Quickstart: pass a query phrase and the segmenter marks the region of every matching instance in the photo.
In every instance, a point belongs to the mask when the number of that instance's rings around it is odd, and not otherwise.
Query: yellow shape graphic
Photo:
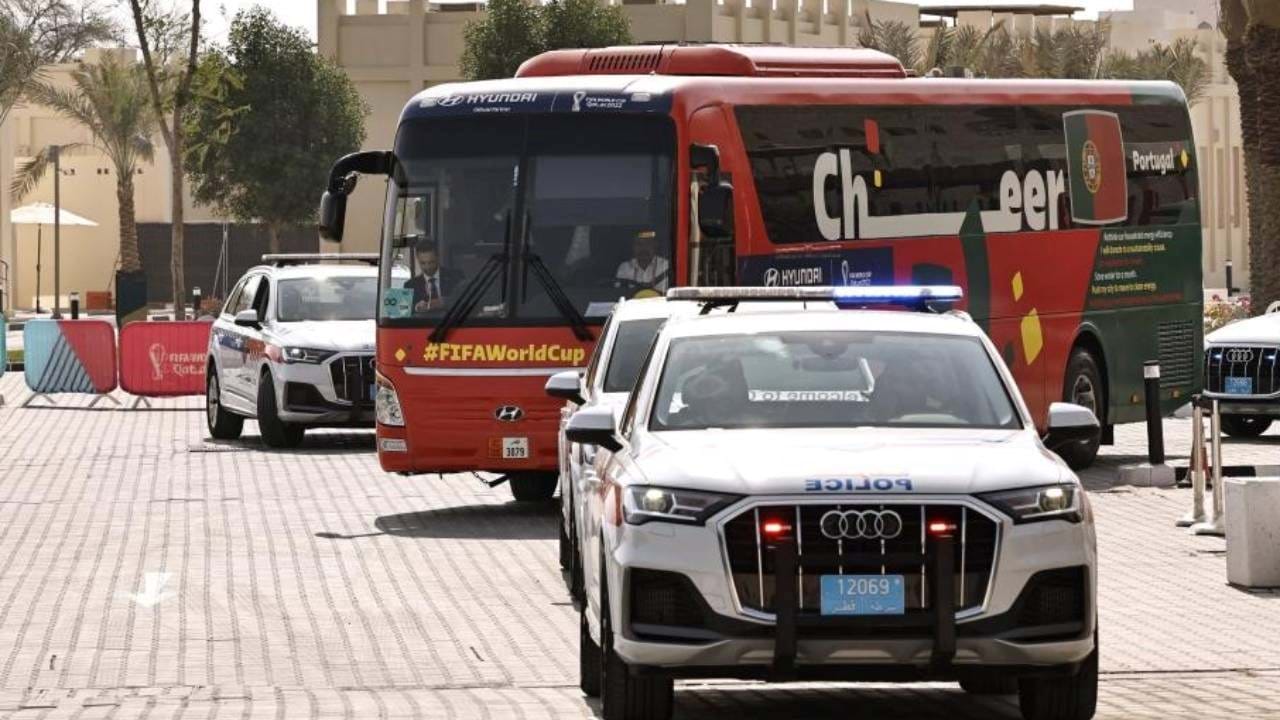
[[[1180,157],[1182,165],[1185,169],[1189,164],[1189,156],[1185,148],[1181,153],[1181,157]]]
[[[1024,353],[1028,366],[1034,362],[1043,349],[1043,339],[1041,323],[1036,309],[1032,309],[1027,315],[1022,318],[1020,326]]]
[[[873,178],[874,186],[878,188],[882,186],[882,176],[881,171],[877,169],[874,172]]]
[[[1024,289],[1022,277],[1020,272],[1016,272],[1012,279],[1012,288],[1013,298],[1015,301],[1019,301],[1023,295]]]
[[[395,356],[397,360],[402,363],[407,354],[403,348],[401,348],[396,350]]]

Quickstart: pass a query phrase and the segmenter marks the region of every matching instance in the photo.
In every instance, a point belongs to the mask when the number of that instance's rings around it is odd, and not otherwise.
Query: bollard
[[[201,313],[201,290],[199,286],[195,286],[192,290],[192,294],[193,298],[192,303],[192,319],[198,319]]]
[[[1160,392],[1160,366],[1158,361],[1151,360],[1144,363],[1143,371],[1144,383],[1148,442],[1148,462],[1152,465],[1162,465],[1165,461],[1165,456],[1162,421],[1159,398]]]
[[[1225,512],[1224,485],[1222,471],[1221,438],[1221,419],[1219,401],[1215,399],[1211,403],[1210,430],[1210,479],[1212,483],[1212,498],[1213,512],[1212,519],[1192,526],[1191,531],[1197,535],[1225,536]]]
[[[79,295],[78,291],[72,291],[70,294],[70,307],[71,319],[75,320],[79,319],[80,303]]]
[[[1191,511],[1183,516],[1175,523],[1177,527],[1189,527],[1205,522],[1204,496],[1206,484],[1205,473],[1204,440],[1204,430],[1203,426],[1204,414],[1198,398],[1194,398],[1192,414],[1192,442],[1190,462],[1190,472],[1192,481],[1193,507]]]

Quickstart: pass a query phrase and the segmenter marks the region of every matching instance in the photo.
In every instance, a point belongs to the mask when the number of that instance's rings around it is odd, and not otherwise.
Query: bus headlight
[[[405,426],[403,411],[396,392],[390,381],[379,373],[376,377],[375,408],[376,420],[378,424],[395,427],[401,427]]]

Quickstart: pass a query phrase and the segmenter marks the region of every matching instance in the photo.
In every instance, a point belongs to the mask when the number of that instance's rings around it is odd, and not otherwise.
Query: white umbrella
[[[52,204],[40,202],[13,209],[10,213],[10,219],[13,224],[26,225],[53,225],[55,221],[55,209]],[[57,215],[61,225],[97,227],[97,223],[82,217],[66,210],[62,209]]]
[[[38,229],[36,270],[37,274],[37,312],[40,311],[39,303],[40,285],[40,263],[42,251],[42,226],[55,224],[55,218],[60,225],[67,226],[78,226],[97,227],[97,223],[63,209],[58,210],[55,214],[54,204],[40,202],[13,209],[10,213],[10,221],[16,225],[38,225]]]

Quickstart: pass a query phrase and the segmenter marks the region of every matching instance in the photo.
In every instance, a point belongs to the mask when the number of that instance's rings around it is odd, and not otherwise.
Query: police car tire
[[[601,651],[599,646],[591,637],[584,607],[580,612],[580,647],[579,660],[580,688],[587,697],[599,697],[601,692],[600,656]]]
[[[239,438],[243,429],[244,418],[225,409],[220,400],[219,386],[216,371],[216,366],[211,363],[206,371],[206,404],[210,403],[211,399],[216,397],[216,407],[206,407],[206,422],[208,430],[212,438],[222,440],[233,440]]]
[[[1272,418],[1264,416],[1236,415],[1222,415],[1220,419],[1222,431],[1227,435],[1238,438],[1254,438],[1260,436],[1267,431],[1273,422]]]
[[[257,416],[261,437],[267,446],[273,448],[294,448],[300,444],[304,436],[305,430],[303,426],[284,422],[279,418],[273,379],[270,372],[265,372],[259,384],[258,391]]]
[[[1105,423],[1106,401],[1102,375],[1097,361],[1091,352],[1085,348],[1077,347],[1071,354],[1067,364],[1064,380],[1063,400],[1067,402],[1075,402],[1074,389],[1078,379],[1086,379],[1094,388],[1095,402],[1098,406],[1095,413],[1100,421]],[[1082,470],[1092,465],[1098,453],[1100,442],[1096,440],[1075,442],[1060,447],[1056,451],[1073,470]]]
[[[508,482],[514,499],[520,502],[544,502],[553,498],[557,485],[557,478],[554,474],[538,473],[523,473],[509,475]]]
[[[674,684],[671,678],[635,675],[631,673],[629,665],[613,651],[613,632],[609,618],[609,605],[606,587],[602,587],[601,598],[602,613],[601,618],[600,688],[603,720],[668,720],[672,714],[674,695]]]
[[[1098,652],[1095,634],[1095,649],[1079,668],[1076,674],[1068,676],[1041,678],[1025,678],[1019,681],[1019,706],[1024,720],[1090,720],[1096,713],[1098,676]]]
[[[571,550],[568,533],[565,526],[563,515],[558,518],[557,524],[558,532],[558,541],[559,563],[562,570],[570,570],[572,561]]]

